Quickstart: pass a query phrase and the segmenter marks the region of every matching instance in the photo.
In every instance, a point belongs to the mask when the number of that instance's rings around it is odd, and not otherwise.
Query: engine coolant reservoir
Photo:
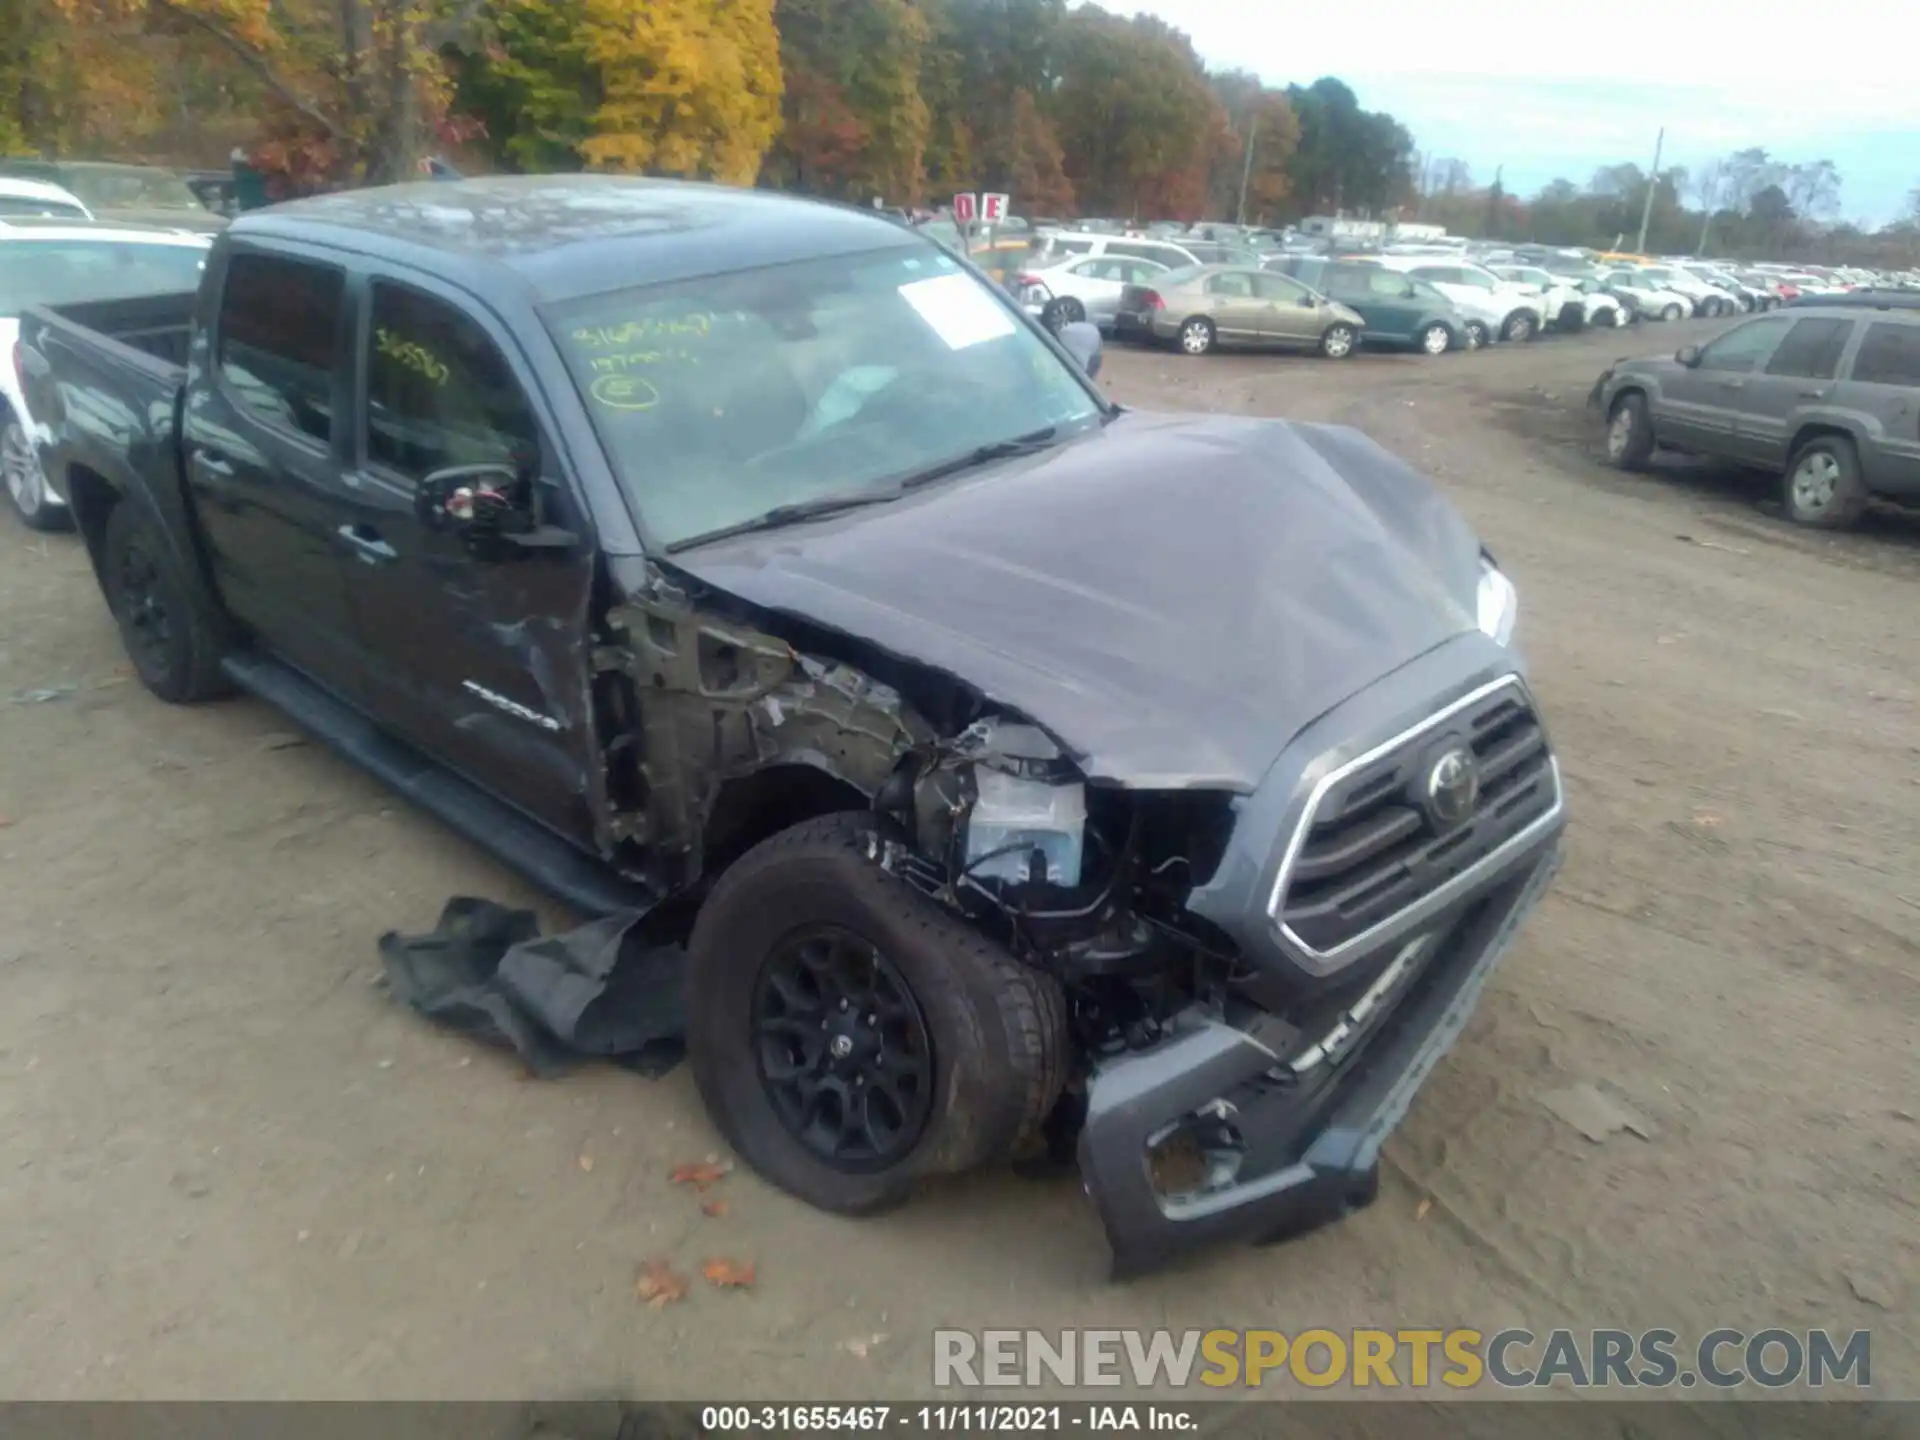
[[[1080,884],[1086,814],[1084,783],[1064,776],[1071,773],[1053,742],[1038,727],[995,723],[986,731],[973,769],[977,795],[968,820],[965,851],[966,868],[974,878],[1021,882],[1027,880],[1029,857],[1035,849],[1044,855],[1046,877],[1052,885],[1070,888]]]

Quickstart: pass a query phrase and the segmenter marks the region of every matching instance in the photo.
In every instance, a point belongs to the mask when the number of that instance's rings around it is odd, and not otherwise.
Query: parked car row
[[[61,207],[58,213],[79,217],[210,233],[223,228],[228,220],[207,207],[179,172],[161,167],[131,164],[6,157],[0,158],[0,183],[33,182],[56,191]],[[6,206],[0,213],[43,214],[55,212]],[[0,190],[1,206],[7,191]]]
[[[1920,294],[1858,291],[1847,294],[1797,300],[1786,312],[1752,317],[1702,346],[1683,346],[1673,357],[1622,361],[1600,374],[1588,402],[1604,418],[1606,455],[1612,464],[1631,471],[1645,468],[1657,448],[1711,456],[1778,472],[1783,512],[1796,523],[1830,529],[1854,524],[1873,496],[1920,507]]]

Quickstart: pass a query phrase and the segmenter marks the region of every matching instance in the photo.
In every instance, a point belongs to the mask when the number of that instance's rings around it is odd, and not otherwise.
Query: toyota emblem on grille
[[[1476,758],[1470,750],[1458,747],[1447,750],[1432,764],[1425,781],[1425,807],[1436,825],[1447,828],[1460,824],[1472,816],[1478,798],[1479,780]]]

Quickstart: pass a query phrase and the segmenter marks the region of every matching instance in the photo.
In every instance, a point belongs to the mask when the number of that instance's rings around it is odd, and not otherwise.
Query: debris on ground
[[[885,1342],[890,1336],[885,1333],[876,1333],[847,1340],[842,1343],[840,1348],[859,1359],[866,1359],[872,1351]]]
[[[514,1048],[535,1076],[549,1076],[584,1058],[606,1059],[651,1077],[665,1074],[684,1056],[683,948],[653,933],[648,912],[617,913],[558,935],[542,936],[536,914],[468,896],[448,900],[435,930],[423,935],[384,934],[378,946],[392,990],[422,1015],[476,1038]]]
[[[635,1282],[636,1298],[655,1309],[663,1309],[666,1305],[685,1299],[690,1284],[686,1278],[675,1273],[665,1258],[645,1261],[640,1267]]]
[[[1578,1130],[1591,1142],[1600,1143],[1619,1131],[1628,1131],[1646,1140],[1653,1140],[1657,1132],[1654,1123],[1623,1102],[1615,1099],[1588,1082],[1542,1095],[1541,1102],[1550,1113]]]
[[[59,700],[75,693],[77,687],[69,684],[52,687],[39,688],[18,692],[10,698],[9,704],[36,704]]]
[[[701,1206],[702,1213],[709,1218],[722,1218],[728,1213],[729,1203],[723,1199],[711,1199],[703,1202]]]
[[[1852,1294],[1863,1303],[1885,1310],[1893,1309],[1893,1298],[1889,1289],[1874,1278],[1855,1272],[1848,1272],[1845,1277]]]

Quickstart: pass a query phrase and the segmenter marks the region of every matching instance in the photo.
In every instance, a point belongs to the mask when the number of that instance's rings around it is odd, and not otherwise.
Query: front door
[[[557,455],[545,434],[511,341],[493,318],[434,281],[374,277],[362,282],[354,409],[363,443],[347,575],[367,656],[369,708],[379,720],[443,763],[572,840],[591,840],[598,754],[590,711],[587,645],[593,552],[582,510],[566,492]],[[440,469],[477,464],[506,465],[538,492],[549,519],[582,537],[570,551],[520,552],[477,546],[463,532],[441,524],[420,498],[421,481]]]
[[[210,356],[196,360],[181,422],[185,473],[220,592],[231,611],[273,652],[344,698],[359,699],[364,676],[336,533],[350,498],[342,473],[346,337],[345,272],[340,266],[288,253],[263,254],[236,247],[224,264]]]
[[[1731,329],[1703,348],[1694,366],[1677,369],[1662,379],[1658,428],[1663,441],[1716,454],[1727,454],[1732,450],[1736,418],[1740,412],[1744,391],[1754,370],[1764,361],[1793,322],[1785,316],[1752,320]]]
[[[1807,318],[1796,320],[1769,357],[1763,370],[1749,375],[1737,417],[1733,451],[1737,458],[1773,468],[1785,464],[1787,449],[1805,411],[1822,403],[1830,395],[1841,356],[1855,326],[1851,319]]]
[[[1257,295],[1263,303],[1259,317],[1263,338],[1277,344],[1302,345],[1317,343],[1321,331],[1328,321],[1323,308],[1314,293],[1299,281],[1281,274],[1262,272],[1253,277]]]

